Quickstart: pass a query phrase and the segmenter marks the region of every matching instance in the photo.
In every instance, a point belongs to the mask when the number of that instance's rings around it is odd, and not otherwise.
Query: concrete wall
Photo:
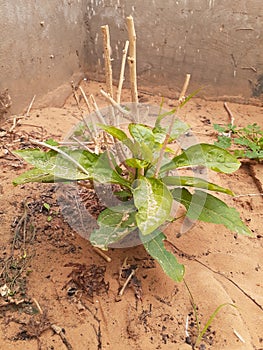
[[[263,91],[263,13],[262,0],[135,0],[90,0],[87,16],[89,38],[88,43],[90,70],[96,76],[98,70],[102,68],[103,62],[101,62],[102,52],[100,26],[109,23],[112,41],[112,57],[114,58],[115,76],[117,78],[120,65],[121,53],[127,34],[125,28],[125,17],[131,14],[135,21],[137,35],[139,84],[161,86],[165,85],[166,91],[180,89],[186,73],[192,73],[192,83],[191,88],[203,87],[202,95],[217,97],[226,95],[231,96],[239,96],[246,99],[252,96],[260,97]],[[158,89],[163,91],[164,87]]]
[[[0,0],[0,41],[1,45],[0,52],[0,92],[7,88],[12,99],[12,113],[18,112],[30,103],[33,96],[37,94],[36,103],[52,102],[52,100],[61,105],[65,98],[65,93],[70,93],[70,82],[72,78],[78,80],[80,73],[85,71],[87,67],[87,38],[84,20],[86,8],[86,0],[52,0],[48,1],[38,0]],[[51,94],[54,89],[66,83],[65,87]],[[45,100],[41,99],[48,93]]]
[[[113,0],[1,0],[0,5],[0,93],[8,87],[13,103],[11,112],[15,113],[28,106],[33,96],[37,95],[36,103],[48,102],[62,104],[67,93],[70,93],[70,82],[72,78],[77,81],[81,73],[87,72],[89,77],[102,78],[103,65],[102,40],[100,26],[106,24],[110,26],[114,75],[117,80],[119,71],[123,45],[127,37],[125,18],[130,14],[134,16],[137,35],[139,86],[156,87],[162,94],[179,91],[181,87],[186,73],[192,73],[191,89],[203,86],[203,95],[217,97],[225,95],[236,96],[247,99],[252,96],[262,100],[263,84],[263,13],[262,0]]]

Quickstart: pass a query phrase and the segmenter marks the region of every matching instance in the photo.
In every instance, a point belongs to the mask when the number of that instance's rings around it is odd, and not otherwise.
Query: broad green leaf
[[[232,231],[236,232],[240,234],[251,236],[251,233],[247,226],[243,223],[237,210],[232,207],[228,207],[226,203],[208,193],[202,191],[196,190],[193,196],[189,191],[184,188],[180,189],[178,188],[171,190],[174,199],[178,202],[182,203],[186,207],[187,211],[186,216],[193,220],[198,220],[217,224],[221,224]]]
[[[204,144],[197,144],[190,147],[183,152],[178,156],[174,157],[169,163],[161,167],[161,173],[177,168],[189,166],[199,166],[197,165],[205,166],[217,172],[231,173],[237,170],[240,166],[240,162],[232,155],[227,151],[217,146],[203,143]]]
[[[149,234],[159,227],[161,225],[169,218],[172,205],[173,199],[170,192],[164,183],[157,179],[153,178],[148,178],[142,177],[134,182],[134,187],[132,190],[134,198],[134,203],[138,211],[136,215],[136,219],[137,225],[143,235]]]
[[[103,152],[100,156],[95,164],[93,168],[93,179],[101,183],[110,183],[119,184],[127,187],[130,188],[130,183],[115,170],[116,166],[114,158],[112,154],[110,154],[111,160],[110,162],[107,152]],[[114,168],[113,170],[112,166],[113,164]]]
[[[136,208],[132,205],[129,204],[125,205],[121,205],[103,210],[100,214],[97,221],[99,225],[99,229],[94,230],[91,234],[90,239],[91,244],[101,249],[107,250],[108,246],[119,241],[132,232],[137,228],[135,218]]]
[[[103,125],[105,124],[99,124],[100,127],[114,137],[120,141],[126,146],[135,154],[136,154],[136,151],[138,148],[133,142],[127,135],[125,132],[120,129],[113,126]]]
[[[142,142],[140,143],[136,141],[135,141],[133,145],[130,149],[132,151],[133,155],[133,157],[138,159],[142,159],[150,163],[153,161],[154,153],[153,147],[151,147]]]
[[[234,194],[230,189],[224,188],[213,183],[208,182],[205,180],[197,177],[183,176],[169,176],[162,178],[162,180],[167,186],[187,186],[206,189],[210,191],[215,191],[225,193],[233,196]]]
[[[118,198],[122,200],[127,201],[130,197],[131,199],[132,195],[131,192],[124,190],[120,190],[122,191],[114,191],[114,195]]]
[[[101,124],[98,124],[101,129],[102,129],[111,135],[115,138],[121,141],[128,139],[128,137],[125,132],[118,128],[113,126]]]
[[[145,167],[149,166],[149,162],[147,162],[147,161],[135,158],[128,158],[130,159],[126,159],[125,162],[128,166],[135,168],[142,169],[147,168]]]
[[[155,138],[153,133],[151,127],[142,124],[138,124],[130,123],[129,125],[129,129],[130,133],[134,139],[136,141],[141,144],[142,143],[143,143],[150,147],[154,147],[156,142],[155,143]]]
[[[140,142],[139,154],[135,156],[138,158],[141,158],[150,163],[154,161],[154,147],[150,147],[150,146],[142,142],[141,144]]]
[[[64,148],[60,148],[73,159],[86,169],[87,174],[84,173],[77,167],[78,166],[55,151],[51,150],[47,152],[42,151],[38,149],[17,150],[14,153],[26,160],[26,161],[44,172],[59,178],[70,180],[78,180],[91,178],[92,174],[92,167],[98,156],[86,150],[71,150]]]
[[[42,170],[35,168],[33,168],[23,173],[14,179],[13,182],[14,186],[19,185],[31,182],[35,182],[52,183],[55,181],[54,176],[42,171]]]
[[[184,274],[185,269],[183,264],[179,264],[175,256],[170,252],[166,250],[163,242],[167,237],[161,232],[150,240],[145,242],[145,236],[141,236],[142,241],[145,248],[148,253],[159,263],[163,270],[170,278],[176,282],[182,281]]]

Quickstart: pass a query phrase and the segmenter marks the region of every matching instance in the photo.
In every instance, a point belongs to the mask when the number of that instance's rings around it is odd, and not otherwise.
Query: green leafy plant
[[[166,250],[164,229],[166,224],[177,219],[172,210],[174,203],[181,203],[185,208],[185,216],[193,220],[197,220],[225,225],[229,229],[240,234],[250,235],[250,231],[242,221],[237,211],[209,192],[219,192],[229,195],[233,195],[232,191],[200,178],[192,176],[179,175],[180,169],[199,166],[204,166],[211,170],[228,174],[237,170],[240,165],[239,161],[227,151],[215,145],[202,143],[193,145],[184,150],[174,150],[173,143],[189,129],[188,125],[175,118],[175,110],[167,113],[159,113],[153,126],[129,121],[127,131],[112,125],[100,124],[96,125],[106,137],[111,138],[115,142],[117,153],[106,144],[102,147],[101,151],[96,153],[91,150],[67,146],[62,146],[52,140],[45,142],[36,142],[41,146],[48,148],[47,152],[38,148],[14,151],[16,154],[32,165],[33,169],[28,170],[13,181],[15,185],[31,182],[78,181],[89,181],[92,185],[96,182],[104,185],[111,184],[118,188],[115,194],[119,200],[118,204],[104,209],[97,218],[98,228],[91,232],[90,241],[93,245],[104,250],[122,240],[131,233],[137,233],[146,250],[161,266],[166,274],[175,281],[182,281],[184,274],[184,267],[171,252]],[[166,118],[171,118],[167,126],[162,123]],[[127,113],[128,109],[123,112]]]
[[[238,158],[245,158],[254,159],[259,161],[263,159],[263,131],[260,126],[255,123],[242,128],[238,128],[237,126],[229,124],[224,126],[221,126],[217,124],[214,124],[214,128],[218,133],[218,141],[215,142],[215,145],[229,150]]]

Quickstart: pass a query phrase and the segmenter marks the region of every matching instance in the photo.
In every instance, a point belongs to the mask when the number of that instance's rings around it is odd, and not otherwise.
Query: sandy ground
[[[27,168],[26,164],[11,154],[12,149],[29,146],[28,138],[46,139],[50,137],[62,140],[78,121],[81,115],[74,100],[71,96],[62,108],[48,108],[31,111],[30,117],[19,119],[11,132],[13,117],[9,118],[2,127],[0,133],[0,162],[1,166],[0,205],[0,269],[1,273],[0,322],[0,349],[33,350],[41,349],[70,350],[175,349],[192,349],[188,342],[193,342],[197,333],[197,328],[189,293],[184,283],[177,284],[164,275],[161,269],[147,254],[141,246],[127,249],[111,249],[106,253],[113,259],[109,264],[94,251],[88,241],[72,230],[66,222],[57,203],[55,186],[51,184],[28,184],[16,187],[12,186],[12,180]],[[196,224],[191,230],[180,236],[175,225],[168,227],[166,232],[173,245],[179,261],[186,266],[185,280],[196,304],[201,330],[215,309],[223,303],[235,304],[236,308],[227,305],[223,307],[212,323],[198,349],[263,350],[263,273],[262,228],[263,198],[259,196],[263,173],[262,165],[244,165],[235,173],[230,175],[212,174],[210,180],[233,190],[237,196],[232,198],[224,198],[228,204],[238,209],[243,219],[254,234],[253,238],[237,236],[221,226],[203,223]],[[209,102],[195,98],[187,104],[180,117],[190,124],[194,133],[201,141],[213,142],[216,137],[212,127],[213,123],[227,124],[229,119],[222,102]],[[236,124],[241,126],[255,121],[263,128],[262,107],[229,103]],[[139,284],[127,288],[121,300],[115,301],[120,285],[119,273],[126,258],[129,264],[137,266],[136,276]],[[82,84],[87,94],[93,93],[100,107],[106,104],[99,94],[100,84],[93,82]],[[159,105],[162,97],[143,94],[139,95],[142,102]],[[5,293],[5,285],[13,287],[14,295],[7,297]],[[165,99],[165,108],[173,108],[175,100]],[[186,322],[187,318],[189,338],[186,337]],[[124,91],[124,99],[129,99],[128,92]],[[51,207],[49,211],[44,207],[45,202]],[[252,197],[245,194],[257,194]]]

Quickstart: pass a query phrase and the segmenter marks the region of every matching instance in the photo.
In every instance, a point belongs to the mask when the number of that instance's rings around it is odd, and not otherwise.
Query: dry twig
[[[34,95],[31,101],[25,114],[26,117],[29,117],[30,115],[30,111],[32,107],[36,97],[36,95]]]
[[[108,262],[111,262],[111,258],[104,253],[103,251],[96,247],[93,247],[93,250],[105,260]]]
[[[125,282],[123,286],[119,292],[118,295],[120,297],[122,296],[132,277],[133,277],[136,271],[136,269],[133,269],[128,277]]]
[[[73,350],[73,347],[72,346],[67,339],[62,328],[54,324],[53,325],[52,323],[51,328],[55,333],[59,335],[62,341],[65,345],[68,350]]]

